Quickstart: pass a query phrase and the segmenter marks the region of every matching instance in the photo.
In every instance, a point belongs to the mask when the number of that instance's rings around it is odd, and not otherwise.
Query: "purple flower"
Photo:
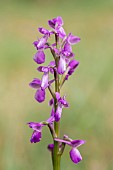
[[[66,35],[66,34],[62,26],[63,26],[63,21],[61,17],[59,15],[58,17],[48,21],[49,26],[54,29],[57,34],[58,34],[60,38],[64,38]]]
[[[48,148],[48,150],[52,152],[54,148],[54,144],[49,144],[47,148]]]
[[[42,77],[41,87],[44,91],[49,85],[49,82],[48,84],[49,80],[49,68],[44,66],[40,66],[40,68],[39,66],[37,70],[44,73]]]
[[[60,38],[64,38],[66,35],[65,31],[64,31],[63,27],[58,27],[60,28],[56,28],[55,30],[59,36]]]
[[[35,94],[35,99],[40,103],[42,103],[45,99],[45,90],[42,90],[41,88],[37,90]]]
[[[72,75],[75,70],[79,64],[80,63],[76,60],[71,60],[68,65],[67,70],[68,68],[68,72],[66,76],[66,79],[68,79],[68,76]]]
[[[62,54],[67,57],[70,58],[70,57],[74,57],[74,53],[72,52],[72,48],[70,44],[67,42],[66,42],[62,51]]]
[[[32,82],[29,83],[29,85],[33,88],[38,89],[40,87],[41,81],[40,79],[36,78],[34,78]]]
[[[47,35],[45,34],[50,35],[50,31],[49,31],[46,29],[41,27],[37,29],[39,30],[38,31],[42,34]]]
[[[55,117],[55,121],[58,122],[60,120],[62,113],[62,111],[63,107],[67,107],[65,108],[69,107],[69,105],[65,99],[65,95],[63,98],[61,98],[59,93],[57,92],[55,93],[57,102],[57,108],[55,112],[54,107],[52,107],[51,116],[54,116]],[[50,107],[51,106],[54,104],[54,100],[52,98],[49,103]]]
[[[80,42],[81,39],[77,36],[75,36],[70,33],[67,37],[67,42],[71,45],[73,45],[79,42]]]
[[[53,68],[52,67],[55,63],[53,61],[51,62],[50,63],[48,66],[40,66],[36,69],[40,72],[43,72],[44,73],[42,77],[41,86],[42,90],[44,90],[53,82],[49,81],[49,72],[53,73]]]
[[[39,123],[31,122],[28,123],[29,127],[33,129],[34,130],[31,137],[30,141],[31,143],[35,143],[40,142],[42,135],[42,127],[46,126],[44,125],[52,124],[54,121],[54,117],[51,116],[50,118],[45,121]]]
[[[59,62],[58,65],[58,72],[59,74],[63,74],[66,70],[66,61],[65,56],[60,56]]]
[[[33,88],[37,89],[37,90],[35,94],[35,99],[40,103],[44,101],[45,99],[45,89],[44,91],[41,87],[41,82],[42,84],[41,80],[40,80],[36,78],[34,78],[32,82],[29,83],[29,85]]]
[[[70,33],[64,41],[65,42],[64,47],[62,50],[62,54],[65,56],[71,58],[69,57],[74,57],[74,53],[72,51],[72,47],[71,46],[79,42],[80,40],[80,38],[76,36],[75,36]]]
[[[44,29],[45,28],[39,28],[40,32],[44,34],[45,35],[41,38],[37,40],[39,41],[34,41],[33,43],[36,48],[38,51],[34,56],[33,58],[34,60],[37,64],[41,64],[45,62],[45,55],[43,50],[47,48],[48,48],[50,47],[46,44],[49,36],[50,36],[49,31]]]
[[[34,60],[37,64],[41,64],[45,62],[45,55],[43,51],[41,50],[39,50],[34,56],[33,58]]]
[[[66,136],[66,138],[64,137],[65,140],[59,139],[60,138],[55,138],[54,140],[59,142],[62,143],[67,144],[73,148],[70,150],[70,157],[72,161],[76,164],[80,162],[82,159],[82,157],[80,153],[77,148],[85,143],[85,141],[83,140],[73,140],[69,138]]]
[[[48,21],[48,23],[50,27],[56,29],[54,28],[61,27],[63,25],[63,21],[61,17],[59,15],[58,17]]]
[[[50,35],[46,34],[41,38],[37,40],[39,41],[34,41],[33,43],[37,50],[41,49],[45,49],[46,48],[46,44],[49,36]]]
[[[50,67],[54,65],[54,62],[53,61],[51,62],[50,63],[47,67],[43,66],[40,66],[36,69],[39,71],[44,73],[42,77],[42,80],[37,79],[39,78],[34,78],[32,82],[29,83],[30,87],[37,89],[36,93],[35,94],[35,99],[40,103],[44,101],[45,99],[45,89],[49,86],[54,82],[54,79],[49,81],[49,72],[53,73],[53,69]]]

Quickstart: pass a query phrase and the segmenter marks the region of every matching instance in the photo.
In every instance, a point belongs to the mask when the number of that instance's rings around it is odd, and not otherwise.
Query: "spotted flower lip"
[[[82,159],[82,157],[80,153],[77,148],[85,143],[85,140],[73,140],[69,138],[69,139],[68,141],[68,136],[66,140],[65,140],[57,138],[54,139],[55,141],[66,144],[72,147],[72,149],[70,151],[70,157],[72,161],[76,164],[80,162]]]

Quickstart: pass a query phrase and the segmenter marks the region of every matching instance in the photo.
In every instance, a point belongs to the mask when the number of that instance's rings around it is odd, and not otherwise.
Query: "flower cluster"
[[[78,151],[77,147],[85,143],[85,141],[83,140],[73,140],[64,135],[63,139],[60,139],[58,134],[59,128],[58,124],[62,116],[63,107],[64,108],[68,108],[69,106],[65,96],[61,97],[60,93],[63,85],[74,72],[77,67],[79,63],[75,58],[74,60],[75,55],[72,50],[72,46],[80,41],[80,39],[78,36],[74,36],[71,32],[67,36],[66,34],[62,24],[64,24],[62,18],[59,16],[47,22],[50,27],[50,31],[44,28],[38,28],[38,30],[42,35],[42,37],[35,41],[33,43],[37,51],[33,58],[34,61],[38,64],[44,64],[46,60],[45,50],[49,49],[53,57],[53,58],[47,66],[38,66],[37,71],[42,73],[43,74],[41,79],[35,78],[30,82],[29,86],[36,89],[35,98],[39,103],[45,102],[44,101],[46,97],[46,89],[48,89],[52,97],[49,102],[49,106],[51,106],[51,110],[50,117],[45,121],[39,123],[31,122],[28,123],[29,127],[33,129],[33,133],[30,139],[31,143],[35,143],[40,142],[42,134],[42,129],[44,126],[48,126],[52,135],[53,139],[53,144],[48,145],[48,149],[52,152],[53,152],[52,156],[54,157],[55,152],[54,149],[57,142],[58,144],[58,149],[57,151],[61,156],[63,152],[65,144],[66,144],[72,147],[71,151],[70,152],[70,157],[73,162],[76,163],[81,162],[82,158],[79,151]],[[54,36],[55,40],[55,42],[51,44],[49,41],[50,36]],[[49,78],[52,77],[54,78]],[[53,87],[54,84],[54,89]]]

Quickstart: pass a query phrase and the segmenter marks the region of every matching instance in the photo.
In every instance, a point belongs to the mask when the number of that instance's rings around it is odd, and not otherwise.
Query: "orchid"
[[[40,80],[36,78],[34,79],[33,80],[33,81],[28,84],[33,88],[37,89],[36,93],[35,94],[35,99],[40,103],[44,101],[45,99],[45,89],[44,91],[41,87],[41,80]]]
[[[52,99],[49,101],[49,105],[54,107],[52,107],[51,115],[54,115],[55,119],[56,123],[57,122],[60,120],[62,113],[62,111],[63,107],[68,108],[69,106],[68,102],[65,100],[65,96],[62,97],[64,98],[61,98],[59,93],[57,92],[55,93],[57,104],[58,105],[56,110],[55,112],[54,105],[54,99]]]
[[[65,139],[65,134],[64,137],[65,140],[59,139],[60,138],[55,138],[55,141],[66,144],[70,146],[71,146],[70,155],[71,160],[76,164],[80,162],[82,159],[82,157],[78,149],[77,148],[85,143],[85,141],[83,140],[73,140],[69,138],[68,137],[67,135]]]
[[[61,157],[64,151],[65,147],[65,145],[69,145],[71,148],[70,153],[70,157],[73,163],[77,164],[78,163],[82,160],[82,157],[78,149],[78,147],[84,144],[86,140],[73,140],[67,136],[65,134],[62,140],[60,137],[60,122],[62,118],[62,115],[64,108],[69,108],[69,104],[66,99],[66,94],[61,95],[61,91],[63,87],[64,84],[68,79],[75,71],[79,64],[79,60],[78,62],[74,57],[75,57],[75,53],[73,51],[73,45],[74,45],[80,42],[80,37],[76,36],[71,33],[67,34],[66,33],[63,27],[64,23],[62,17],[58,16],[58,17],[52,19],[48,21],[48,24],[50,28],[50,30],[46,30],[48,29],[42,27],[38,28],[39,33],[41,33],[42,37],[33,42],[34,47],[36,48],[36,52],[34,56],[33,55],[33,60],[38,64],[37,71],[42,74],[42,75],[41,79],[37,78],[34,78],[29,84],[29,86],[35,89],[36,89],[35,96],[36,101],[40,103],[44,102],[46,98],[46,90],[48,90],[49,91],[51,96],[49,100],[49,105],[51,108],[50,116],[46,121],[38,122],[30,122],[29,121],[28,126],[33,129],[33,132],[31,137],[30,140],[31,143],[37,143],[41,141],[42,137],[42,131],[43,127],[47,126],[49,129],[52,136],[53,143],[52,143],[48,145],[48,149],[51,153],[52,160],[53,170],[60,170],[60,165]],[[47,49],[51,51],[50,52],[52,55],[52,60],[50,60],[49,64],[45,64],[48,60],[49,58],[46,60],[45,50]],[[51,44],[49,41],[52,35],[55,39],[55,42]],[[43,66],[39,64],[44,64]]]
[[[49,118],[45,121],[39,123],[31,122],[28,123],[29,127],[33,129],[34,130],[30,140],[32,144],[33,143],[40,142],[42,135],[42,127],[47,126],[45,125],[52,124],[54,121],[54,117],[50,116],[52,117]]]

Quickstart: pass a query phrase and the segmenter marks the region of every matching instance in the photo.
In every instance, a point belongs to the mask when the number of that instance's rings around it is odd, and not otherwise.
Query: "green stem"
[[[54,144],[54,150],[53,155],[54,153],[53,157],[54,155],[53,160],[53,170],[60,170],[60,163],[61,157],[58,153],[59,145],[58,147],[58,142],[55,141]]]
[[[59,143],[56,141],[54,141],[54,145],[53,156],[53,170],[60,170],[60,163],[61,155],[59,155]],[[60,123],[61,122],[54,122],[54,128],[56,136],[59,137]],[[57,102],[55,99],[55,104],[54,105],[56,111],[57,108]]]
[[[60,170],[60,165],[61,155],[59,153],[59,143],[56,141],[54,141],[54,145],[53,158],[53,170]],[[55,122],[54,125],[54,127],[57,137],[59,136],[59,129],[60,125],[59,127],[60,123],[59,122]]]
[[[54,144],[53,157],[53,170],[60,170],[60,165],[61,155],[59,153],[59,142],[55,141],[54,140]],[[54,71],[55,83],[55,92],[60,92],[59,87],[59,76],[56,70]],[[54,122],[54,128],[56,136],[59,137],[60,129],[60,122]],[[58,104],[56,98],[54,98],[54,106],[55,112],[57,109]],[[58,64],[58,60],[56,60],[56,67]]]
[[[52,158],[53,162],[53,170],[60,170],[60,166],[61,154],[59,154],[59,142],[55,141],[54,142],[54,146]],[[55,86],[55,92],[60,92],[59,79],[59,74],[58,74],[56,69],[54,69]],[[54,122],[54,129],[56,137],[59,137],[60,129],[60,121],[58,122]],[[54,50],[51,49],[51,51],[55,60],[56,68],[58,68],[59,57],[57,56],[56,55],[54,51]],[[55,112],[56,112],[58,105],[58,103],[55,95],[54,100],[54,108]],[[56,48],[58,48],[58,46],[59,38],[57,34],[55,34]]]

